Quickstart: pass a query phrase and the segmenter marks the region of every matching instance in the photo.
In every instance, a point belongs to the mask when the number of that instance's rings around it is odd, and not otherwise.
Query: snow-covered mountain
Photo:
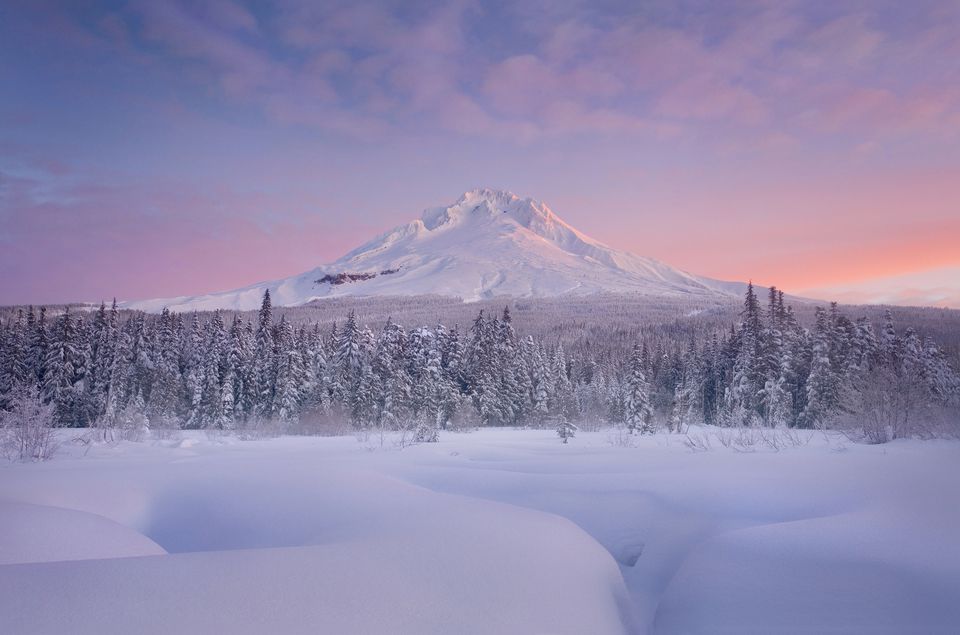
[[[156,312],[165,307],[178,311],[224,309],[250,310],[259,307],[264,290],[269,289],[275,305],[298,306],[317,299],[340,296],[413,295],[430,294],[459,297],[468,302],[499,296],[540,297],[568,294],[633,293],[654,296],[738,296],[744,287],[741,283],[723,282],[690,274],[658,261],[611,248],[587,236],[561,220],[544,202],[486,188],[468,191],[453,205],[424,210],[421,218],[400,226],[357,248],[332,263],[286,279],[263,282],[235,290],[201,295],[125,303],[127,307]]]

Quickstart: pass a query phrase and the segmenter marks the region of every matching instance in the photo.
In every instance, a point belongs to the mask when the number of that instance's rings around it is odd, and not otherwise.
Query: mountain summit
[[[458,297],[468,302],[497,296],[542,297],[566,294],[623,293],[657,296],[728,295],[739,294],[742,285],[692,275],[650,258],[619,251],[590,238],[562,220],[543,202],[529,198],[521,198],[510,192],[484,188],[467,191],[452,205],[424,210],[420,218],[400,226],[364,244],[332,263],[293,277],[255,284],[241,289],[198,296],[131,302],[127,306],[155,312],[166,306],[172,310],[257,309],[264,290],[269,289],[275,305],[294,306],[325,297],[430,294]]]

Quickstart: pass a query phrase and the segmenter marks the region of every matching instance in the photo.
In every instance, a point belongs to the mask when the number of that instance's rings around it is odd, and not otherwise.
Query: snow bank
[[[255,443],[235,454],[197,443],[195,456],[171,460],[166,447],[141,457],[136,468],[120,456],[59,466],[56,499],[92,508],[135,524],[130,536],[148,535],[172,555],[124,558],[105,550],[99,560],[0,566],[0,631],[22,633],[245,632],[562,633],[625,633],[629,601],[619,570],[608,552],[580,528],[562,517],[488,501],[433,492],[371,470],[382,461],[355,447],[339,456],[327,456],[315,440],[301,440],[318,451],[304,453],[297,442]],[[72,559],[91,555],[100,538],[92,526],[65,543],[47,542],[49,552],[33,548],[32,560]],[[53,471],[7,469],[0,496],[44,490]],[[108,474],[130,487],[116,510],[107,510],[104,501],[83,495]],[[35,515],[31,521],[44,533],[56,519]],[[143,497],[145,512],[131,515],[130,500]],[[77,510],[78,517],[95,517]]]
[[[0,501],[0,565],[51,561],[111,558],[165,554],[164,550],[153,541],[136,531],[101,516],[79,511],[40,505]]]
[[[451,522],[439,524],[423,535],[380,536],[319,546],[189,553],[166,556],[0,567],[0,625],[9,633],[129,633],[136,632],[319,633],[399,632],[404,633],[496,633],[623,633],[616,599],[624,593],[618,573],[607,554],[577,528],[551,517],[519,511],[520,518],[501,510],[494,516],[472,515],[467,518],[480,524]]]

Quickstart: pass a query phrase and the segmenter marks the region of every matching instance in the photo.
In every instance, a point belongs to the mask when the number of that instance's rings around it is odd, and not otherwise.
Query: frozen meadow
[[[7,633],[374,633],[955,633],[960,622],[960,442],[901,440],[878,446],[853,444],[832,433],[759,438],[711,428],[680,435],[625,437],[614,431],[580,432],[564,446],[550,430],[483,429],[472,433],[444,433],[438,443],[398,447],[397,438],[287,437],[249,441],[187,433],[177,439],[89,446],[66,442],[53,462],[0,465],[0,632]]]

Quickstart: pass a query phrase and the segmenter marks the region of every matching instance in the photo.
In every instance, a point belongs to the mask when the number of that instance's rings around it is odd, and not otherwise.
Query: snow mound
[[[583,536],[561,547],[574,549],[573,558],[564,566],[547,547],[532,550],[528,534],[480,540],[471,548],[469,535],[436,544],[409,536],[395,541],[368,541],[321,546],[178,554],[170,556],[0,567],[0,624],[9,633],[373,633],[624,633],[611,593],[619,579],[614,565],[604,566],[593,550],[576,549],[592,542]],[[571,532],[555,526],[515,524],[509,516],[490,525],[475,528],[474,538],[484,528],[547,530],[548,546],[557,547],[556,540],[570,540]]]
[[[248,455],[248,450],[202,446],[189,462],[170,461],[174,448],[154,448],[134,463],[105,455],[95,470],[83,462],[49,492],[51,471],[11,471],[0,485],[0,501],[19,490],[43,499],[53,497],[124,519],[169,551],[169,555],[115,559],[112,551],[102,555],[110,559],[0,566],[0,633],[167,633],[171,632],[282,633],[530,633],[627,633],[629,598],[615,561],[606,550],[578,526],[558,516],[489,501],[438,493],[378,473],[371,465],[355,470],[333,454],[333,466],[283,439]],[[142,497],[146,512],[132,516],[126,503],[111,511],[109,501],[85,496],[85,492],[107,477],[132,491],[118,500]],[[59,533],[56,516],[22,516],[40,533]],[[121,542],[116,533],[99,536],[92,526],[75,537],[73,543]],[[50,559],[56,548],[48,544],[34,549],[35,559]],[[23,544],[10,543],[10,550],[18,553]]]
[[[0,565],[57,561],[116,558],[165,554],[164,549],[142,534],[130,528],[98,515],[85,512],[41,505],[0,501]]]
[[[126,303],[126,307],[158,312],[164,307],[179,311],[223,309],[251,310],[258,307],[264,291],[269,289],[275,305],[295,306],[326,297],[392,295],[443,295],[474,301],[498,296],[545,297],[565,294],[636,293],[657,296],[732,296],[741,294],[743,284],[721,282],[687,273],[655,260],[614,249],[583,234],[556,215],[544,202],[503,191],[481,188],[464,193],[454,204],[425,210],[420,218],[397,227],[356,248],[334,262],[290,278],[266,282],[231,291],[191,297],[170,298]]]

